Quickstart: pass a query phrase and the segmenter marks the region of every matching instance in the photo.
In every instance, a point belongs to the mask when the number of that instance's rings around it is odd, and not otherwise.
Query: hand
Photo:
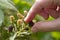
[[[60,6],[60,0],[55,1],[57,0],[36,0],[36,1],[33,6],[32,6],[25,19],[24,20],[25,22],[29,22],[29,21],[33,20],[33,19],[36,15],[37,14],[38,14],[46,19],[48,19],[49,15],[55,18],[56,19],[52,21],[40,22],[35,23],[35,24],[32,28],[32,32],[36,32],[41,31],[45,32],[48,31],[60,31],[60,26],[59,28],[60,24],[60,17],[59,19],[60,13],[60,9],[59,4]]]

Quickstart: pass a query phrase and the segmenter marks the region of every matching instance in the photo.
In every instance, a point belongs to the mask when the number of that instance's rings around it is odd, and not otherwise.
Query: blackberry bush
[[[29,11],[30,7],[32,6],[33,3],[34,3],[33,1],[35,1],[35,0],[0,0],[0,40],[59,40],[60,39],[60,33],[59,32],[52,32],[52,33],[49,32],[48,33],[45,33],[45,32],[37,32],[37,33],[33,33],[31,32],[31,29],[34,24],[36,22],[44,20],[42,17],[38,15],[34,18],[35,19],[29,22],[29,23],[26,23],[24,22],[24,19],[26,16],[28,12],[27,11]],[[52,17],[49,18],[49,20],[53,20],[53,18]],[[51,37],[51,34],[52,34],[52,37]],[[14,1],[12,2],[12,1]],[[13,3],[13,2],[15,2]],[[15,6],[17,6],[15,7]],[[26,10],[28,10],[26,11]],[[25,10],[25,11],[24,10]]]

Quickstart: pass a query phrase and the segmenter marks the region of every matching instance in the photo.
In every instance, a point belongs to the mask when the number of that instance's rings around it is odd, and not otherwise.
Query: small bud
[[[24,14],[27,14],[27,11],[25,9]]]
[[[25,10],[24,13],[25,17],[26,16],[28,12]]]
[[[13,28],[13,26],[9,26],[9,29],[8,27],[9,32],[12,32]]]
[[[14,16],[10,16],[10,18],[11,24],[14,20]]]
[[[31,21],[30,20],[29,25],[30,27],[34,25],[35,24]]]
[[[20,18],[24,18],[24,16],[22,14],[18,13],[17,12],[17,16]]]
[[[35,20],[31,20],[35,23],[38,21]]]
[[[17,25],[20,26],[22,22],[22,20],[20,19],[17,20]]]

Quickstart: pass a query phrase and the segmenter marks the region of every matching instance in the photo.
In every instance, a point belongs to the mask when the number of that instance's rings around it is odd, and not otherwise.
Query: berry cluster
[[[16,18],[12,15],[10,16],[10,20],[11,26],[8,27],[9,32],[11,33],[14,32],[12,33],[17,33],[16,37],[17,36],[22,36],[20,37],[24,36],[23,37],[26,35],[30,35],[31,33],[31,29],[30,31],[31,27],[35,24],[31,21],[29,23],[25,23],[24,21],[24,17],[26,16],[27,12],[25,9],[24,14],[25,14],[24,16],[20,13],[18,11],[17,15],[17,19],[14,19]]]

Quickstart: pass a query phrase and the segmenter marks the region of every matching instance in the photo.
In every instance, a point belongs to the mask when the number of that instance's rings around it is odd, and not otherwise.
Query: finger
[[[59,12],[55,10],[50,10],[49,13],[54,19],[55,17],[55,19],[59,17]]]
[[[41,15],[44,19],[48,19],[49,18],[49,14],[44,12],[42,13],[40,13],[40,17]]]
[[[58,19],[57,19],[53,21],[49,21],[45,22],[47,21],[43,22],[39,22],[35,24],[32,28],[32,32],[35,32],[33,33],[40,31],[41,32],[45,32],[56,31],[60,31],[60,18]]]
[[[57,17],[58,15],[57,16],[55,14],[53,14],[53,11],[55,12],[57,12],[56,14],[58,13],[57,11],[60,10],[56,6],[56,5],[53,5],[54,6],[50,5],[51,7],[43,8],[41,11],[39,11],[39,13],[42,17],[44,17],[45,19],[48,19],[49,16],[49,13],[51,13],[52,12],[52,15],[53,17]],[[54,10],[52,11],[52,10]],[[56,9],[57,8],[57,9]],[[57,10],[57,11],[56,10]]]
[[[38,11],[39,4],[38,6],[36,2],[31,8],[28,13],[25,19],[23,20],[26,22],[28,22],[32,20],[35,16]]]
[[[39,15],[46,19],[50,18],[49,17],[49,15],[47,11],[47,10],[43,10],[39,12]]]
[[[35,17],[36,13],[38,13],[38,11],[40,11],[42,7],[43,7],[43,8],[48,6],[51,5],[52,1],[52,0],[51,1],[47,0],[39,0],[38,2],[37,0],[30,10],[27,15],[25,19],[24,20],[25,22],[29,22],[30,21]]]
[[[48,14],[52,16],[54,18],[58,18],[59,16],[59,6],[56,5],[51,7],[50,5],[50,7],[46,9]]]

